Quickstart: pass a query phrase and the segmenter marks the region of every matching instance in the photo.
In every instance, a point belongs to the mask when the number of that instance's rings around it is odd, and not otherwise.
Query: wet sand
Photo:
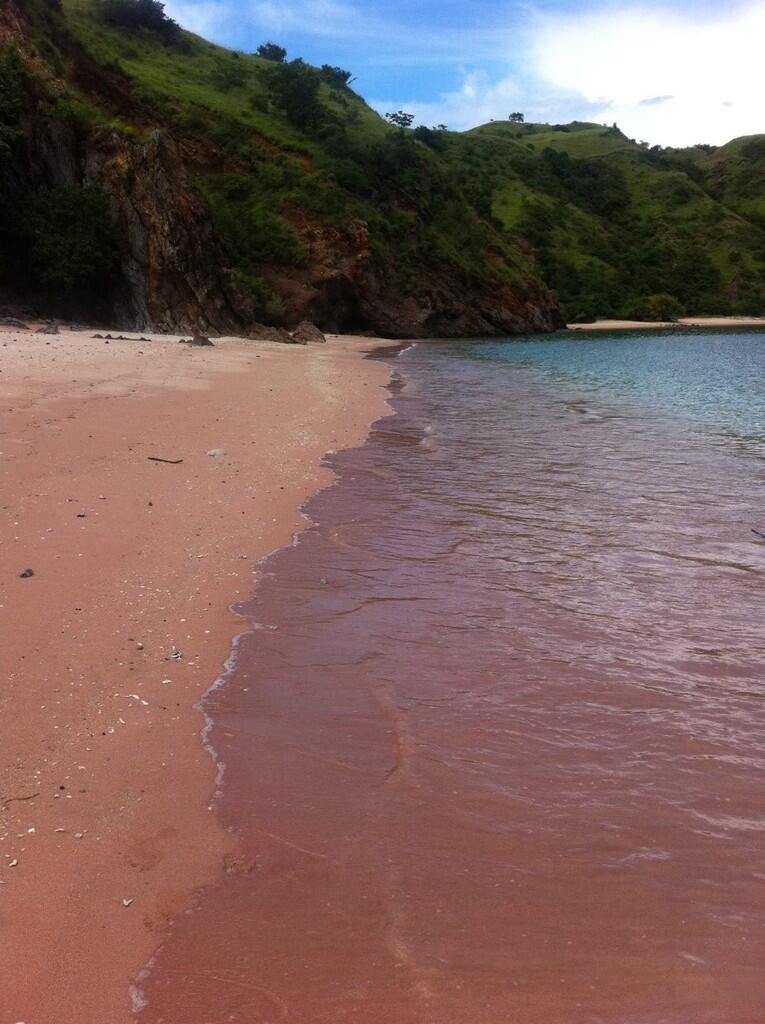
[[[0,333],[0,512],[3,516],[0,555],[0,750],[0,939],[3,949],[0,996],[4,1019],[32,1024],[120,1024],[133,1019],[127,989],[163,937],[169,921],[188,906],[195,890],[219,876],[223,865],[238,862],[238,845],[209,810],[216,770],[200,742],[201,715],[193,706],[220,673],[242,621],[228,609],[252,591],[255,563],[306,524],[296,509],[332,477],[319,463],[324,452],[361,443],[371,422],[385,412],[386,366],[360,358],[361,345],[340,340],[309,349],[223,340],[212,349],[191,349],[172,340],[95,342],[91,332],[46,336]],[[184,461],[176,465],[150,461],[150,457]]]
[[[622,330],[652,330],[661,328],[675,329],[679,326],[706,328],[738,328],[765,327],[765,317],[687,317],[672,321],[649,322],[643,321],[621,320],[601,320],[590,323],[580,324],[568,324],[567,329],[574,331],[586,331],[601,330],[605,331]]]
[[[761,518],[761,465],[732,438],[657,409],[530,369],[435,345],[410,349],[394,365],[396,415],[376,423],[365,446],[332,457],[340,482],[308,503],[315,527],[268,560],[244,612],[253,621],[225,686],[210,694],[211,743],[227,768],[216,813],[241,839],[241,855],[175,926],[139,985],[146,1005],[139,1024],[759,1024],[765,1019],[765,863],[761,803],[765,758],[762,680],[765,548],[750,527]]]

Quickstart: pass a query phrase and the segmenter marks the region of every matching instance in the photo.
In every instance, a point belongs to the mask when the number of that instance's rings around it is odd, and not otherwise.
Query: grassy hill
[[[668,292],[688,313],[758,313],[765,308],[765,143],[760,137],[738,141],[720,149],[650,149],[626,138],[616,127],[578,123],[560,126],[495,124],[480,127],[462,137],[454,155],[464,179],[479,179],[490,201],[492,214],[508,231],[532,243],[545,281],[559,292],[567,318],[639,314],[649,296]]]
[[[551,329],[561,321],[556,298],[568,318],[687,310],[693,314],[765,311],[765,139],[739,140],[719,149],[659,150],[637,145],[615,128],[579,123],[558,126],[493,123],[466,133],[394,127],[382,119],[348,86],[343,71],[231,52],[172,27],[169,32],[114,23],[113,10],[136,0],[9,0],[0,22],[0,210],[0,292],[47,308],[143,325],[245,328],[256,320],[289,325],[306,316],[331,329],[371,329],[392,335],[485,334]]]
[[[21,97],[7,126],[17,137],[5,166],[5,203],[0,195],[0,244],[15,254],[5,265],[5,290],[60,308],[143,324],[241,329],[258,320],[288,325],[306,316],[329,328],[352,330],[367,328],[393,335],[496,333],[553,328],[559,321],[556,299],[543,284],[533,257],[511,236],[476,212],[433,149],[380,119],[347,85],[339,68],[314,69],[299,61],[283,64],[225,50],[184,32],[169,40],[157,32],[109,24],[103,0],[33,0],[23,6],[12,0],[4,34],[22,53],[20,65],[7,50],[4,73]],[[108,200],[118,257],[107,266],[104,251],[108,225],[98,224],[99,194]],[[43,241],[46,223],[56,229]]]

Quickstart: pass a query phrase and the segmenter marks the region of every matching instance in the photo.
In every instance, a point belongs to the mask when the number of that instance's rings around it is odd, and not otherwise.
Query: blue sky
[[[248,52],[270,39],[313,64],[340,64],[356,74],[355,89],[380,111],[403,108],[415,113],[419,122],[463,129],[520,109],[529,120],[564,121],[576,118],[618,124],[631,136],[664,145],[719,144],[739,135],[765,132],[765,60],[761,57],[765,35],[765,2],[673,2],[597,3],[586,0],[471,0],[414,0],[166,0],[167,11],[185,26],[217,42]]]

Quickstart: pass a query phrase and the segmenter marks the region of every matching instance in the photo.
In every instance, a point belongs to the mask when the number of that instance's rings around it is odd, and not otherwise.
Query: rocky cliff
[[[230,52],[187,33],[111,23],[108,10],[158,8],[149,0],[5,0],[0,5],[0,301],[22,302],[42,312],[144,328],[247,333],[259,322],[286,329],[308,319],[331,331],[367,331],[398,337],[503,335],[553,329],[566,319],[765,313],[765,136],[734,140],[729,146],[662,149],[628,139],[617,127],[582,123],[550,125],[495,122],[464,133],[386,123],[349,88],[347,71]]]
[[[416,195],[393,186],[393,198],[360,184],[355,196],[343,188],[321,151],[321,139],[307,127],[305,139],[291,124],[278,142],[263,137],[243,114],[238,126],[249,148],[238,145],[236,118],[227,118],[228,137],[223,143],[206,121],[179,115],[170,95],[151,95],[125,61],[103,59],[106,42],[122,55],[138,46],[126,32],[106,28],[98,20],[98,3],[70,5],[52,0],[6,0],[0,11],[0,45],[20,55],[21,102],[16,115],[4,115],[13,138],[6,150],[0,204],[0,243],[4,249],[2,293],[48,313],[97,318],[127,328],[245,333],[261,319],[289,327],[309,318],[327,330],[367,330],[395,337],[482,335],[551,330],[561,322],[555,298],[540,281],[529,258],[479,223],[475,212],[451,189],[444,197],[474,234],[470,266],[461,265],[430,228],[434,213]],[[102,276],[92,268],[68,287],[46,287],[57,275],[40,260],[41,243],[16,216],[21,195],[61,197],[71,204],[74,191],[92,188],[105,192],[114,228],[115,261]],[[244,228],[235,208],[210,202],[209,189],[222,196],[232,178],[252,183],[248,209],[259,212]],[[417,251],[404,268],[394,240],[384,234],[388,205],[413,227]],[[187,75],[198,74],[199,61],[226,61],[229,55],[195,39],[174,59],[187,62]],[[299,189],[259,188],[259,181],[273,175],[269,162],[282,173],[305,175]],[[338,193],[330,214],[312,207],[310,190],[320,162],[323,194]],[[270,254],[268,231],[287,232],[296,255]],[[141,36],[142,59],[167,60],[166,46]],[[430,153],[404,153],[409,175],[431,165]],[[341,98],[352,122],[358,101],[352,96]],[[249,231],[251,237],[231,243],[233,229]],[[39,214],[34,231],[46,231],[45,213]],[[91,29],[90,41],[75,30],[85,24]],[[270,69],[254,68],[252,75],[264,77]]]

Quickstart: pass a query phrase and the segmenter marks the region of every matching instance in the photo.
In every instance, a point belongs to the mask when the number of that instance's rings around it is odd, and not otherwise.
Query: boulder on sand
[[[294,343],[303,344],[322,343],[326,343],[326,338],[322,331],[314,324],[309,321],[302,321],[295,329],[292,333],[292,339]]]
[[[256,323],[252,325],[248,335],[249,339],[260,341],[269,341],[279,343],[294,343],[290,334],[282,328],[272,327]]]

